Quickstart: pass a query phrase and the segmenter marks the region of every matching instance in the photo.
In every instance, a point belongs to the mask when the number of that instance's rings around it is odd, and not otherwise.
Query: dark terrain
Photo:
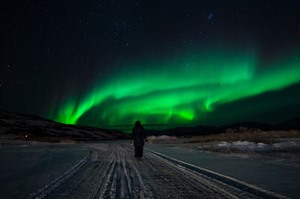
[[[74,141],[94,141],[101,140],[122,139],[126,139],[130,137],[127,134],[117,130],[112,130],[76,125],[68,125],[55,122],[51,120],[46,119],[36,116],[14,113],[6,111],[0,111],[0,138],[5,139],[16,139],[32,141],[57,142],[65,141],[69,142]]]
[[[13,139],[30,140],[50,142],[73,141],[92,141],[112,139],[129,139],[130,135],[120,130],[105,129],[101,128],[76,125],[68,125],[56,122],[36,116],[15,113],[2,110],[0,112],[0,138],[9,139]],[[236,132],[244,132],[245,130],[256,131],[277,131],[300,130],[300,117],[278,124],[272,124],[253,122],[242,122],[221,126],[207,126],[201,125],[193,127],[179,127],[162,130],[156,130],[146,127],[148,136],[152,135],[157,136],[165,135],[181,137],[194,136],[210,135],[223,133],[232,130]]]

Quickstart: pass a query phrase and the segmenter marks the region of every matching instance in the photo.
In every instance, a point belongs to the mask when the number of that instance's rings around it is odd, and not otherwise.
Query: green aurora
[[[207,49],[205,50],[196,50],[188,54],[167,56],[163,59],[146,59],[124,64],[120,70],[114,72],[104,80],[97,81],[93,89],[75,96],[69,96],[67,100],[58,103],[58,107],[53,108],[49,117],[56,121],[68,124],[86,124],[103,127],[132,124],[137,120],[141,120],[143,124],[165,125],[174,124],[178,125],[201,124],[206,114],[217,111],[219,107],[240,100],[270,92],[276,92],[300,82],[300,61],[298,52],[288,56],[275,59],[267,62],[261,59],[253,49],[242,50],[222,49]]]

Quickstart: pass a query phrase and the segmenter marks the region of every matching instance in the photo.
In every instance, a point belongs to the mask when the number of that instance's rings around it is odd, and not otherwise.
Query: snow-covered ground
[[[171,140],[162,144],[152,144],[146,145],[146,148],[159,152],[171,157],[226,175],[263,188],[292,198],[299,198],[300,193],[299,189],[300,185],[300,139],[287,139],[275,144],[254,143],[245,141],[229,142],[217,142],[201,144],[172,144]]]
[[[270,190],[266,194],[276,193],[293,198],[299,198],[298,186],[300,188],[299,174],[300,168],[298,162],[292,162],[271,157],[243,154],[214,153],[193,144],[186,145],[178,144],[147,144],[142,162],[133,157],[133,147],[127,139],[122,141],[110,141],[85,144],[42,144],[33,142],[29,144],[20,142],[16,144],[7,143],[1,145],[0,158],[0,198],[31,198],[48,196],[46,198],[264,198],[264,196],[252,192],[246,191],[245,186],[250,188],[254,185],[254,189],[261,193],[265,190]],[[239,147],[243,150],[247,147],[252,148],[263,148],[265,145],[243,142],[230,143],[221,142],[212,144],[216,147]],[[172,157],[191,164],[180,163],[167,157]],[[151,152],[152,150],[169,156],[165,157]],[[279,146],[289,148],[291,144],[283,143]],[[228,180],[238,184],[236,185],[228,184]],[[206,175],[207,171],[214,175]],[[241,184],[245,188],[238,188]],[[296,140],[294,146],[298,146]]]
[[[77,164],[82,158],[86,156],[89,152],[86,148],[72,145],[60,144],[62,145],[45,144],[30,142],[14,142],[16,143],[7,142],[0,145],[0,198],[27,198],[30,194],[35,192],[59,177],[73,166]]]
[[[15,166],[11,167],[1,167],[1,172],[7,173],[7,176],[0,178],[1,184],[1,198],[65,198],[174,198],[231,198],[235,195],[245,194],[241,191],[233,190],[236,192],[231,194],[232,188],[217,182],[214,182],[208,177],[197,175],[189,171],[168,162],[159,157],[154,155],[149,152],[145,152],[145,158],[141,161],[135,159],[133,153],[133,147],[128,143],[124,143],[107,142],[88,144],[82,148],[88,147],[92,151],[87,157],[86,162],[79,170],[72,164],[65,165],[65,162],[71,162],[75,163],[74,160],[87,155],[82,151],[75,151],[72,147],[67,149],[63,147],[62,152],[58,145],[48,148],[46,146],[35,148],[25,148],[28,146],[18,146],[21,148],[8,148],[4,150],[9,157],[4,155],[0,156],[1,160],[7,160]],[[69,177],[69,173],[75,171],[73,175]],[[31,150],[31,155],[23,155],[29,152]],[[69,158],[74,156],[75,154],[76,158]],[[18,156],[23,156],[19,160]],[[21,160],[23,163],[19,164]]]
[[[285,139],[287,140],[282,140],[281,142],[270,144],[261,143],[257,143],[246,141],[227,142],[225,141],[216,143],[216,147],[220,149],[236,149],[237,151],[249,153],[254,152],[258,153],[263,152],[267,152],[284,151],[299,150],[300,153],[300,140],[296,139]]]

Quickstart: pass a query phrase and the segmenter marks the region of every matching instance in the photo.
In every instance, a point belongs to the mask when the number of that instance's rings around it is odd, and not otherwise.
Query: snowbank
[[[247,141],[243,141],[229,142],[223,141],[215,144],[217,145],[213,146],[219,149],[229,150],[232,149],[237,150],[243,152],[270,152],[274,151],[291,149],[293,148],[298,149],[300,145],[300,141],[295,140],[293,141],[285,141],[278,143],[270,144],[260,143],[256,143]]]

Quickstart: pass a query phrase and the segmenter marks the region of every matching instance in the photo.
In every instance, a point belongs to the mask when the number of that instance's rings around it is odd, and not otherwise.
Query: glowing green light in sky
[[[75,124],[83,118],[89,118],[92,124],[98,124],[98,126],[125,124],[133,124],[135,120],[140,120],[144,123],[159,124],[170,124],[168,123],[186,124],[194,122],[201,123],[201,119],[205,113],[213,111],[217,106],[270,91],[275,91],[300,82],[300,60],[292,56],[279,60],[275,60],[273,64],[262,66],[259,59],[256,55],[253,50],[235,52],[218,50],[207,50],[180,57],[171,57],[162,61],[148,61],[125,65],[122,70],[111,74],[109,80],[100,84],[86,94],[77,99],[75,97],[65,102],[58,108],[58,112],[50,117],[59,122],[71,124]]]

